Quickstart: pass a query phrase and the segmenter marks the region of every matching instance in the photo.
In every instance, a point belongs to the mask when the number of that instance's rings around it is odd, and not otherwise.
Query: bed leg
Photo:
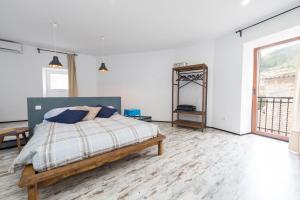
[[[29,186],[28,187],[28,200],[39,200],[39,195],[38,188],[37,184]]]
[[[158,155],[162,155],[163,153],[163,141],[159,141],[158,144]]]

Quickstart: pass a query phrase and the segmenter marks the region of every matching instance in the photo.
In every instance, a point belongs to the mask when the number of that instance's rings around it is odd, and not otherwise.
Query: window
[[[58,69],[44,68],[43,71],[43,96],[46,97],[67,97],[68,95],[68,71],[65,69]]]

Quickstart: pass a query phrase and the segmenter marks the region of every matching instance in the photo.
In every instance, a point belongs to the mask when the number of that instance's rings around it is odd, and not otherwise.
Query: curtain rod
[[[0,41],[9,42],[22,45],[23,44],[15,41],[14,41],[0,38]]]
[[[62,54],[71,55],[78,56],[78,55],[74,53],[70,53],[59,51],[55,51],[47,49],[37,48],[38,53],[40,53],[42,51],[50,52]]]
[[[244,36],[243,35],[243,31],[244,31],[260,24],[270,20],[274,18],[278,17],[292,11],[297,9],[300,8],[300,5],[299,5],[297,6],[296,6],[292,8],[282,12],[273,16],[258,22],[254,24],[244,28],[236,31],[235,33],[238,34],[240,34],[240,37]]]

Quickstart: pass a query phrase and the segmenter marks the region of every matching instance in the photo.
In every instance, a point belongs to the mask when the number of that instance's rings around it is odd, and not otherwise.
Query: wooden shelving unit
[[[175,120],[173,123],[180,126],[194,128],[200,129],[204,129],[205,127],[203,123],[202,122],[198,122],[186,120]]]
[[[203,131],[206,126],[207,110],[207,96],[208,74],[208,67],[204,64],[197,64],[199,65],[194,65],[181,67],[177,67],[173,68],[172,73],[172,126],[176,125],[180,126],[193,128],[200,129]],[[192,83],[200,86],[201,101],[197,111],[177,111],[176,108],[180,101],[180,90],[187,85]],[[190,115],[199,116],[199,121],[193,121],[180,119],[180,115]],[[176,95],[175,99],[174,97],[175,93]],[[174,91],[176,87],[176,92]]]
[[[173,111],[173,113],[183,114],[196,115],[205,115],[205,112],[201,111],[175,111],[177,110]]]

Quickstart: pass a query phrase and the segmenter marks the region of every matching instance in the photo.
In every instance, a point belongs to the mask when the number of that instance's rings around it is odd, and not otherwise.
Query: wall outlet
[[[220,119],[223,121],[227,120],[226,119],[224,116]]]
[[[41,110],[42,108],[42,106],[40,105],[36,105],[35,108],[35,110]]]

